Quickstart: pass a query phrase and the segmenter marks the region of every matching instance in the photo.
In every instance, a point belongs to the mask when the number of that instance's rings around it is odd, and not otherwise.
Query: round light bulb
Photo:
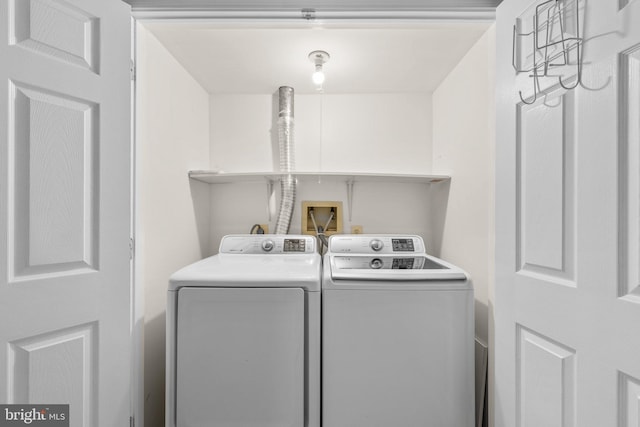
[[[315,84],[318,85],[322,85],[325,80],[325,76],[321,68],[318,68],[312,75],[312,79]]]

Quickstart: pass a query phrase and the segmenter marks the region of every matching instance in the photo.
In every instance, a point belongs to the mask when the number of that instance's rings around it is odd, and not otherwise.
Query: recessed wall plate
[[[325,235],[339,234],[343,233],[343,225],[342,220],[343,214],[342,201],[303,201],[301,210],[302,214],[301,224],[302,234],[316,235],[318,231],[323,230]]]

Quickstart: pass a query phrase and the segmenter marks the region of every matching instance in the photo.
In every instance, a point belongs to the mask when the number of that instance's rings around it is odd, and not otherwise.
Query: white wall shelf
[[[344,182],[347,187],[347,199],[349,221],[352,217],[353,185],[357,182],[381,182],[421,184],[432,184],[450,181],[450,176],[442,175],[393,174],[391,174],[321,172],[294,172],[299,183],[307,182],[326,183]],[[273,188],[285,174],[277,172],[233,173],[228,173],[212,171],[192,170],[189,174],[189,178],[211,184],[258,183],[267,183],[267,195],[272,195]]]
[[[295,175],[299,182],[345,182],[346,184],[358,182],[398,182],[431,184],[451,180],[450,176],[440,175],[393,174],[353,173],[321,172],[294,172],[293,175]],[[213,184],[220,184],[260,182],[277,183],[284,174],[277,172],[233,173],[227,173],[211,171],[193,170],[188,172],[190,178],[203,182]]]

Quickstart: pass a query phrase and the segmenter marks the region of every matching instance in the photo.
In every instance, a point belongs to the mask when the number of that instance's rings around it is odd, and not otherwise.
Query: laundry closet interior
[[[145,426],[162,425],[164,418],[164,369],[166,290],[170,273],[216,252],[223,235],[249,232],[255,224],[263,224],[274,233],[279,202],[277,121],[277,88],[286,85],[294,89],[294,172],[299,182],[289,233],[302,233],[302,201],[329,201],[341,203],[342,232],[417,234],[424,239],[427,252],[462,267],[472,278],[475,295],[476,336],[484,343],[488,342],[488,302],[493,273],[493,209],[494,106],[493,95],[495,44],[492,19],[316,19],[234,19],[138,18],[135,25],[135,173],[136,285],[144,295],[144,354]],[[308,54],[319,49],[330,56],[322,68],[327,78],[320,89],[310,78],[315,68]]]

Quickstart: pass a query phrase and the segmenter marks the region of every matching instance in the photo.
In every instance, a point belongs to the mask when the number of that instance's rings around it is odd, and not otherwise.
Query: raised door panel
[[[10,370],[8,380],[10,402],[37,402],[51,404],[68,404],[70,418],[78,425],[92,425],[96,424],[97,380],[98,355],[96,351],[98,329],[97,324],[93,323],[72,328],[51,332],[34,337],[19,340],[9,343]]]
[[[99,45],[99,18],[63,0],[9,0],[12,23],[10,38],[10,43],[37,53],[45,55],[85,68],[97,73],[99,72],[98,63],[100,56]]]
[[[12,83],[13,108],[10,113],[13,121],[11,132],[10,149],[13,153],[10,163],[12,174],[10,191],[12,195],[14,208],[10,228],[10,239],[14,247],[10,281],[31,279],[44,274],[71,274],[98,269],[98,235],[99,225],[97,220],[98,182],[97,172],[98,136],[98,107],[94,102],[76,99],[41,88]]]
[[[517,370],[517,398],[518,422],[517,427],[576,427],[575,411],[577,355],[574,350],[518,325]]]
[[[521,103],[517,108],[518,137],[517,142],[517,269],[521,274],[537,276],[551,282],[575,286],[574,268],[575,246],[575,192],[574,188],[575,176],[574,135],[573,128],[575,110],[573,93],[561,89],[547,94],[545,102],[532,105]]]
[[[624,114],[621,118],[619,162],[620,172],[619,234],[620,238],[619,289],[619,296],[631,301],[640,302],[640,224],[637,219],[640,215],[640,119],[640,58],[640,46],[635,46],[620,55],[619,63],[620,67],[621,105],[628,108],[622,110]]]
[[[619,427],[636,427],[640,426],[640,380],[621,373],[619,376]]]

